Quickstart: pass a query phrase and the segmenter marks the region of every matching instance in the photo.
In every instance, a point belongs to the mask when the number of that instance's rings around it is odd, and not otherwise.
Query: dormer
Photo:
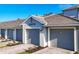
[[[63,10],[63,14],[66,16],[73,18],[77,20],[79,20],[79,6],[72,6],[74,7],[70,7],[68,8]]]

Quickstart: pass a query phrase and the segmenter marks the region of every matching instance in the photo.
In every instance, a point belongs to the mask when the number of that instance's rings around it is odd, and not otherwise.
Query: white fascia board
[[[26,17],[25,21],[20,24],[21,25],[23,25],[28,19],[29,21],[29,18],[33,17],[31,16],[27,18]]]
[[[24,22],[19,25],[21,25],[25,24],[25,21],[26,23],[29,19],[30,18],[32,17],[33,19],[41,23],[46,25],[48,23],[46,21],[42,22],[39,18],[38,20],[33,14],[32,16],[28,17]]]
[[[41,21],[38,17],[37,19],[35,15],[31,15],[34,16],[32,18],[40,22],[41,23],[46,25],[47,23],[45,20]]]

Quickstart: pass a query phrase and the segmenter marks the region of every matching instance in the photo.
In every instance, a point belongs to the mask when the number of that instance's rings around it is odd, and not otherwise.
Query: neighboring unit
[[[0,30],[1,36],[7,39],[10,39],[20,41],[27,44],[32,44],[44,47],[46,46],[51,47],[57,47],[66,49],[75,51],[79,50],[79,8],[78,8],[79,6],[73,6],[75,7],[71,7],[67,9],[63,10],[63,14],[52,15],[54,14],[43,16],[32,16],[28,18],[25,20],[21,20],[19,19],[15,21],[4,22],[0,23]]]

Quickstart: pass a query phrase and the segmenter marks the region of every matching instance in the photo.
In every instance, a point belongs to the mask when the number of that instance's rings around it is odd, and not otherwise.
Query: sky
[[[63,13],[62,12],[62,10],[69,7],[74,6],[76,5],[74,4],[0,4],[0,22],[8,21],[15,20],[18,18],[24,19],[32,15],[43,15],[47,13],[51,12],[55,14]]]

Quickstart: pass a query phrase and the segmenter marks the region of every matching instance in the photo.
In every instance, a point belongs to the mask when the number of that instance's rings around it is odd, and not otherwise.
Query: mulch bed
[[[33,49],[25,50],[25,52],[29,52],[32,53],[45,48],[47,47],[39,47],[41,46],[34,48]]]
[[[77,52],[74,52],[74,54],[79,54],[79,51],[75,51]]]

